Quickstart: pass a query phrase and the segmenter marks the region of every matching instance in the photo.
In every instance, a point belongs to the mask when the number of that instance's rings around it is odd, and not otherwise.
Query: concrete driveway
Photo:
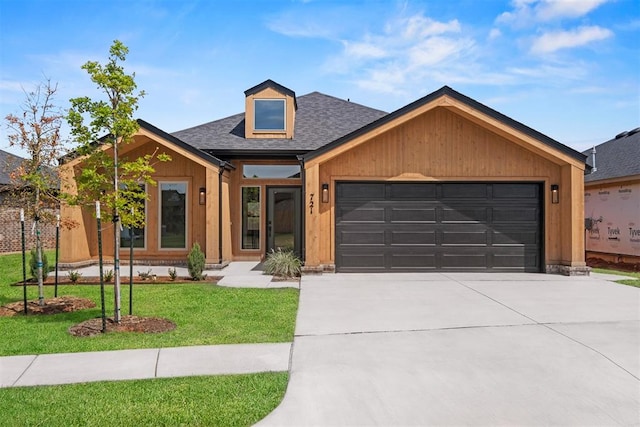
[[[342,274],[302,277],[301,297],[292,354],[290,383],[282,404],[259,425],[386,425],[640,425],[640,289],[596,279],[539,274]]]

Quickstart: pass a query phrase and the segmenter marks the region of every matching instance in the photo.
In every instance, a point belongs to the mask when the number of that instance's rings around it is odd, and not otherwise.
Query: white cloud
[[[344,54],[348,56],[353,58],[364,59],[370,58],[374,59],[383,58],[389,56],[385,49],[381,46],[370,42],[355,42],[343,41],[344,49]]]
[[[403,19],[398,22],[398,26],[404,26],[403,38],[411,40],[448,33],[459,33],[461,29],[459,22],[456,20],[452,20],[448,22],[439,22],[423,16],[421,15],[414,15],[407,19]],[[393,25],[389,30],[394,31]]]
[[[488,35],[488,39],[490,40],[494,40],[502,36],[502,32],[497,28],[492,28],[489,33]]]
[[[574,30],[564,31],[555,31],[543,34],[535,39],[531,47],[531,52],[537,54],[542,54],[551,53],[563,49],[578,47],[586,45],[592,42],[606,39],[614,35],[610,30],[597,26],[586,26],[580,27]]]
[[[442,37],[431,37],[408,49],[407,54],[408,71],[427,66],[432,66],[449,61],[458,56],[471,47],[472,43],[466,40],[460,40]]]
[[[609,0],[547,0],[540,2],[536,10],[536,15],[539,20],[544,21],[560,18],[577,18],[587,14]]]
[[[536,23],[545,22],[566,18],[575,19],[586,15],[603,4],[612,0],[517,0],[512,2],[513,9],[500,14],[496,19],[497,23],[506,24],[521,28],[529,26]]]
[[[342,41],[343,49],[339,54],[326,61],[325,68],[327,72],[349,74],[352,70],[359,69],[359,76],[356,80],[357,86],[376,92],[397,94],[402,93],[415,82],[419,81],[437,69],[448,68],[453,60],[472,53],[476,43],[470,38],[461,34],[462,30],[461,24],[456,20],[438,21],[420,14],[392,19],[387,22],[380,33],[370,33],[354,40],[346,40]]]

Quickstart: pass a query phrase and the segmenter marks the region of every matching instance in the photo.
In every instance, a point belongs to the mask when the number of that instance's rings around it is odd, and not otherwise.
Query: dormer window
[[[295,118],[297,107],[295,92],[270,80],[266,81],[245,91],[245,139],[294,139]]]
[[[254,99],[254,127],[255,131],[285,131],[286,127],[285,125],[286,121],[285,117],[286,107],[285,99]]]

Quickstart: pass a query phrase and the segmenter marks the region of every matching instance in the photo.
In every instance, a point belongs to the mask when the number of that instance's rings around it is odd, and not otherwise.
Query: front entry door
[[[293,250],[299,257],[301,252],[301,187],[267,187],[267,251],[276,250],[279,248],[283,250]]]

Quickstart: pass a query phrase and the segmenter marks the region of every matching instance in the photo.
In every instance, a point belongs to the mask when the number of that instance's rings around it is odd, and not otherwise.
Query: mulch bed
[[[186,277],[179,277],[173,282],[169,276],[157,276],[155,280],[149,279],[142,279],[138,277],[134,277],[133,282],[134,285],[139,285],[144,284],[148,285],[161,284],[187,284],[210,283],[216,283],[220,280],[220,276],[208,276],[204,279],[200,281],[194,281]],[[100,284],[99,277],[81,277],[78,281],[74,283],[70,281],[65,272],[58,277],[58,285],[87,285]],[[54,273],[52,271],[44,282],[44,286],[53,286],[55,283]],[[37,286],[38,284],[36,279],[28,279],[26,283],[29,286]],[[129,284],[129,277],[121,277],[121,285],[124,286]],[[24,282],[21,281],[11,284],[11,286],[22,286]],[[105,280],[104,285],[113,285],[113,281],[107,282]]]
[[[157,333],[170,331],[176,328],[175,323],[163,318],[126,315],[121,317],[121,323],[116,323],[110,318],[106,319],[106,332],[124,332]],[[72,296],[63,296],[59,297],[43,299],[44,305],[40,306],[37,300],[27,301],[28,315],[49,315],[77,311],[96,307],[95,303],[89,299]],[[102,333],[102,318],[93,318],[72,326],[68,330],[71,335],[81,337],[97,335]],[[20,301],[0,306],[0,317],[11,317],[24,314],[24,303]]]
[[[158,333],[170,331],[176,328],[176,324],[164,318],[146,317],[142,317],[127,315],[121,317],[121,322],[116,324],[112,318],[106,319],[106,332],[128,332],[151,333]],[[67,329],[72,336],[83,337],[98,335],[102,333],[102,318],[95,318],[84,321]]]
[[[48,298],[43,300],[44,305],[40,306],[37,300],[27,301],[27,307],[28,315],[46,315],[70,312],[96,307],[96,305],[92,300],[73,296],[60,296],[62,297]],[[0,307],[0,317],[8,317],[24,314],[24,305],[23,301],[18,301]]]

